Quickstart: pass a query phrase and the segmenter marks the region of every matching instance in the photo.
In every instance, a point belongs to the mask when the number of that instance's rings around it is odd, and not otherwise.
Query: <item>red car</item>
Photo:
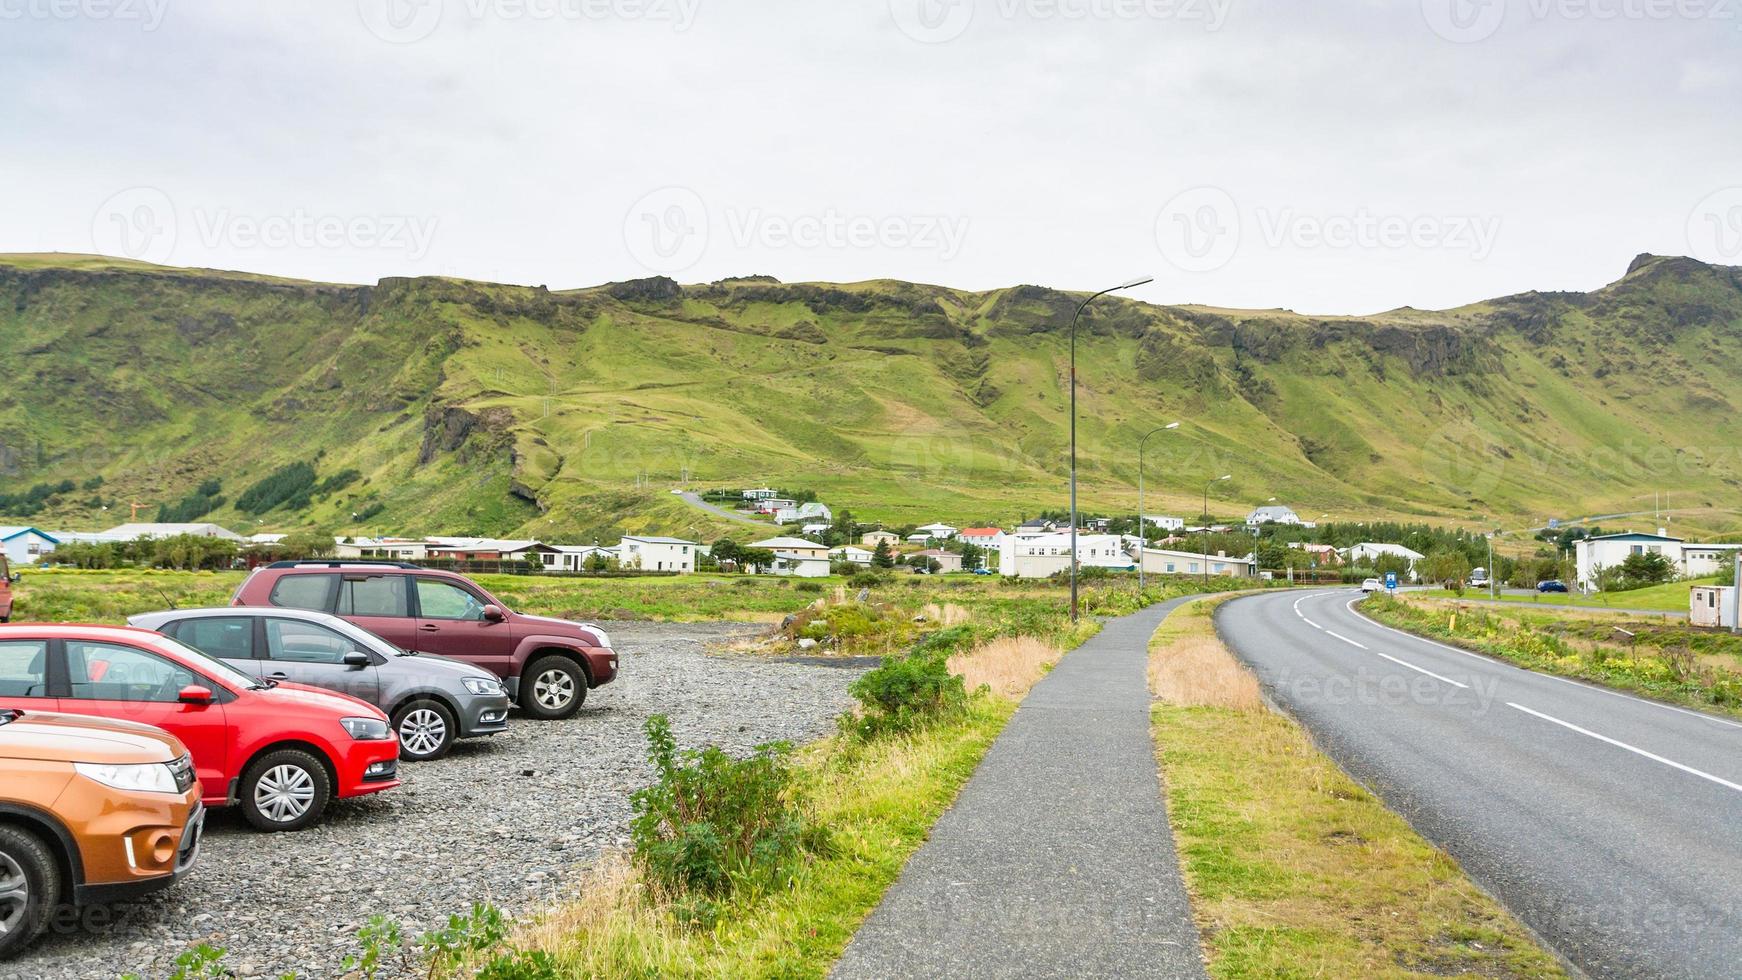
[[[542,720],[571,717],[583,704],[589,690],[611,682],[618,672],[618,658],[606,633],[595,625],[517,613],[465,576],[406,563],[324,560],[279,562],[256,569],[234,593],[232,605],[307,609],[334,614],[408,651],[445,656],[479,666],[504,679],[508,692],[528,715]]]
[[[318,820],[331,799],[362,796],[397,787],[399,746],[386,716],[376,707],[349,696],[295,684],[266,682],[240,672],[160,633],[129,627],[34,624],[0,625],[0,709],[79,714],[143,723],[166,730],[187,745],[206,807],[239,804],[251,825],[266,831],[299,831]]]

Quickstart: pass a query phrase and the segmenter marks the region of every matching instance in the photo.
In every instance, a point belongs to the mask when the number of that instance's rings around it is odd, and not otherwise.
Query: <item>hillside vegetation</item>
[[[39,501],[27,523],[82,528],[125,521],[130,503],[178,508],[208,479],[222,481],[210,519],[244,530],[322,524],[343,534],[372,530],[611,538],[624,530],[716,536],[732,529],[667,492],[679,486],[803,486],[864,519],[1006,521],[1061,503],[1066,469],[1066,330],[1078,296],[1030,285],[978,293],[900,282],[792,285],[756,277],[689,286],[658,278],[564,292],[426,277],[342,286],[61,255],[0,256],[0,474],[8,491],[71,480],[81,488]],[[1134,508],[1139,437],[1169,420],[1186,424],[1149,441],[1150,510],[1197,513],[1205,479],[1233,474],[1212,493],[1211,512],[1230,517],[1273,495],[1308,518],[1385,516],[1522,523],[1642,509],[1653,489],[1674,489],[1676,508],[1711,508],[1707,523],[1727,527],[1742,472],[1742,420],[1734,400],[1742,345],[1742,270],[1642,255],[1620,281],[1592,293],[1522,294],[1441,313],[1407,309],[1360,319],[1100,301],[1085,317],[1080,351],[1081,481],[1085,509]],[[236,510],[249,488],[302,463],[318,482],[262,512]]]

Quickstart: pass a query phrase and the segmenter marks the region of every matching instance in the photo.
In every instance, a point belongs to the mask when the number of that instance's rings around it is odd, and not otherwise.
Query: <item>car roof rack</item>
[[[271,569],[309,567],[322,567],[337,568],[361,566],[386,567],[404,569],[420,569],[424,567],[414,563],[399,561],[371,559],[316,559],[312,560],[287,560],[274,562],[264,566]]]

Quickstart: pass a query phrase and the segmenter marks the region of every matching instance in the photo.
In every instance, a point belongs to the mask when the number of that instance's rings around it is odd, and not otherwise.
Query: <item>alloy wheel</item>
[[[413,755],[424,756],[439,750],[447,736],[446,723],[436,711],[426,708],[419,708],[407,714],[401,723],[399,733],[402,746]]]
[[[534,696],[540,706],[548,710],[559,710],[567,706],[573,699],[575,694],[575,683],[572,675],[566,671],[552,669],[539,675],[534,684]]]
[[[301,767],[290,765],[278,765],[267,771],[255,786],[254,797],[256,809],[270,820],[281,823],[288,823],[299,819],[308,812],[314,801],[315,790],[313,777]]]
[[[19,927],[25,917],[29,902],[29,884],[22,867],[9,855],[0,852],[0,937],[8,934]]]

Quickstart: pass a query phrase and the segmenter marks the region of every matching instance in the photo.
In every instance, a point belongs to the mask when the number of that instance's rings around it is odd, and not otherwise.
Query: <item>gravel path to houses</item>
[[[87,913],[85,923],[60,925],[19,958],[0,964],[0,979],[98,980],[131,971],[153,980],[169,975],[173,957],[200,940],[229,950],[225,964],[239,977],[334,977],[355,945],[352,934],[375,913],[398,919],[410,935],[441,924],[476,901],[491,901],[511,915],[535,911],[559,893],[565,879],[608,847],[626,844],[631,793],[652,779],[640,726],[650,714],[666,712],[685,747],[711,742],[737,752],[770,740],[805,741],[831,731],[834,717],[850,703],[846,688],[867,665],[837,666],[706,655],[704,645],[761,628],[739,624],[608,624],[624,660],[619,681],[593,692],[585,708],[568,722],[542,723],[518,719],[503,736],[460,743],[446,760],[405,767],[405,786],[376,797],[334,804],[322,826],[292,835],[255,834],[234,812],[214,811],[200,863],[186,881],[137,903]]]

